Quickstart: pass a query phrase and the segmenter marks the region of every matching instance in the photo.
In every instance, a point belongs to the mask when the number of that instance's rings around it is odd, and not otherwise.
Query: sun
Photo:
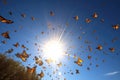
[[[64,53],[63,48],[63,44],[59,41],[54,39],[49,41],[44,45],[44,49],[43,50],[46,58],[52,59],[53,61],[57,61],[62,57]]]

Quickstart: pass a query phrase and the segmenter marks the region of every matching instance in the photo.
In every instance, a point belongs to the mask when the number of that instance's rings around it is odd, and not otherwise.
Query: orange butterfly
[[[25,49],[21,54],[17,53],[16,55],[18,58],[22,58],[20,59],[25,62],[29,56],[26,52]]]
[[[82,59],[78,58],[78,60],[74,62],[80,66],[82,66],[82,64],[80,64],[84,61]]]
[[[10,39],[9,32],[8,31],[1,34],[4,38]]]
[[[18,41],[15,45],[14,43],[13,46],[18,47],[19,45]]]
[[[9,20],[1,16],[0,17],[0,22],[7,23],[5,24],[10,24],[14,22],[11,20]]]
[[[97,45],[99,46],[95,49],[101,50],[104,48],[100,45]]]
[[[92,21],[88,18],[86,18],[85,22],[88,23],[90,23]]]
[[[39,78],[43,78],[44,76],[44,74],[42,70],[40,74],[37,75],[41,77]]]
[[[32,68],[31,68],[27,66],[27,72],[32,74],[33,73],[35,72],[36,68],[36,66],[35,66]]]
[[[41,66],[43,65],[43,61],[38,58],[35,56],[36,65],[37,63],[40,67]]]
[[[113,52],[115,51],[115,48],[109,48],[110,51]]]
[[[114,25],[113,27],[115,30],[119,29],[119,25],[117,24],[118,25]]]
[[[98,16],[99,15],[95,12],[93,15],[93,18],[97,18]]]
[[[91,59],[91,57],[92,56],[88,55],[88,59]]]
[[[56,65],[59,67],[63,66],[62,65],[61,61],[59,64]]]
[[[79,20],[79,17],[78,16],[74,16],[76,17],[72,17],[77,21]]]

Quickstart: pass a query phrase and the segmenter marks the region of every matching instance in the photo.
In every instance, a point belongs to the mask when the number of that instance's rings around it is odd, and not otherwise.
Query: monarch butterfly
[[[95,49],[101,50],[104,48],[100,45],[97,45],[99,46]]]
[[[54,16],[54,12],[52,11],[50,11],[50,16]]]
[[[26,14],[21,14],[21,17],[25,18],[26,16]]]
[[[1,34],[4,38],[10,39],[9,32],[8,31]]]
[[[59,67],[63,66],[62,65],[61,61],[59,64],[56,65]]]
[[[98,16],[99,15],[95,12],[93,15],[93,18],[97,18]]]
[[[0,17],[0,22],[2,22],[8,24],[12,24],[14,22],[11,20],[9,20],[1,16]]]
[[[92,56],[88,55],[88,59],[91,59],[91,57]]]
[[[42,79],[44,76],[44,74],[42,70],[41,73],[37,75],[40,76]]]
[[[23,52],[21,54],[17,53],[16,55],[18,58],[22,58],[20,59],[25,62],[29,56],[24,49]]]
[[[36,19],[33,17],[31,17],[32,21],[34,21]]]
[[[79,70],[77,68],[76,70],[76,74],[79,74]]]
[[[117,24],[118,25],[114,25],[113,27],[115,30],[119,29],[119,25]]]
[[[13,46],[18,47],[19,45],[18,41],[15,45],[14,43]]]
[[[45,61],[49,64],[54,61],[50,58],[51,59],[46,59]]]
[[[78,16],[74,16],[76,17],[73,17],[77,22],[79,18]]]
[[[88,23],[90,23],[92,21],[88,18],[86,18],[85,22]]]
[[[84,61],[82,59],[78,58],[78,60],[74,62],[80,66],[82,66],[82,64],[80,64]]]
[[[109,48],[110,51],[113,52],[116,50],[113,48]]]
[[[27,72],[32,74],[33,73],[35,72],[36,68],[36,66],[35,66],[32,68],[31,68],[27,66]]]
[[[39,66],[43,65],[43,61],[39,59],[39,58],[35,56],[36,64],[40,65]]]

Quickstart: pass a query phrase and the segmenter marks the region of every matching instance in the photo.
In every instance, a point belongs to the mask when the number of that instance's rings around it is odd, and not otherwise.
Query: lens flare
[[[63,55],[64,54],[63,49],[63,45],[60,41],[56,40],[52,40],[48,41],[45,45],[43,50],[46,58],[49,58],[53,60],[54,61],[56,61],[60,59]]]

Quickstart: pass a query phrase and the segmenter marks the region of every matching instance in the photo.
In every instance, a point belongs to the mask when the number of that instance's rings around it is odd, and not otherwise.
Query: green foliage
[[[24,66],[20,66],[22,65],[18,62],[17,62],[10,58],[7,58],[5,55],[1,54],[0,55],[0,80],[39,80],[38,75],[37,77],[36,73],[30,74],[27,72]]]

